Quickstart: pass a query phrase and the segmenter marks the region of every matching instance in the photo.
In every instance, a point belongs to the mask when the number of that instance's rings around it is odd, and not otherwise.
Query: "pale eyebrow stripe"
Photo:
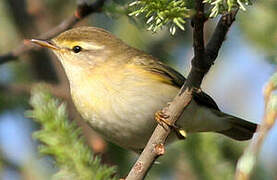
[[[100,50],[105,48],[105,46],[103,45],[98,45],[91,43],[84,43],[80,42],[82,43],[77,44],[84,49],[88,50],[92,49],[90,50]]]
[[[89,50],[101,50],[105,48],[105,46],[103,45],[98,45],[92,42],[79,42],[77,41],[73,42],[67,41],[65,41],[61,43],[62,48],[71,49],[75,46],[79,46],[84,49]],[[55,40],[54,43],[56,43]]]

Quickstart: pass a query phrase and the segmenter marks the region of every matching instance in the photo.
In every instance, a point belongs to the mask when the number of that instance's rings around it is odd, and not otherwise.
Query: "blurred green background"
[[[205,91],[213,97],[223,111],[251,121],[259,123],[263,117],[264,107],[262,92],[263,86],[276,69],[277,29],[277,2],[272,0],[254,2],[253,6],[247,7],[247,11],[239,13],[235,22],[231,29],[215,64],[205,78],[202,86]],[[38,142],[32,139],[32,133],[40,128],[36,123],[24,116],[24,112],[31,107],[28,105],[29,97],[29,87],[38,82],[45,82],[60,86],[62,94],[68,93],[67,83],[57,59],[49,52],[45,50],[36,50],[20,56],[18,60],[0,65],[0,179],[6,180],[33,179],[38,180],[48,179],[59,169],[54,164],[54,160],[50,157],[40,156],[37,151]],[[159,158],[149,173],[146,179],[160,179],[164,180],[173,179],[233,179],[236,162],[247,143],[237,142],[216,134],[204,133],[189,136],[186,141],[180,141],[169,146],[165,156]],[[178,30],[174,36],[170,35],[166,28],[156,33],[147,31],[143,20],[128,17],[124,11],[127,1],[117,1],[112,2],[109,1],[103,13],[93,14],[77,25],[88,25],[101,27],[111,32],[129,44],[145,51],[157,57],[161,60],[169,64],[186,76],[190,67],[190,60],[193,54],[189,22],[185,31]],[[66,18],[72,15],[76,7],[76,1],[36,0],[1,0],[0,5],[0,54],[7,53],[16,47],[23,39],[34,38],[39,34],[46,32]],[[88,143],[97,154],[102,157],[103,163],[117,166],[119,177],[125,177],[136,159],[137,155],[106,142],[93,132],[82,122],[72,106],[68,101],[71,119],[77,119],[78,123],[83,129]],[[277,155],[275,151],[277,147],[277,130],[276,125],[267,138],[259,158],[259,162],[251,179],[277,179]],[[206,23],[205,39],[208,39],[218,19],[216,18]]]

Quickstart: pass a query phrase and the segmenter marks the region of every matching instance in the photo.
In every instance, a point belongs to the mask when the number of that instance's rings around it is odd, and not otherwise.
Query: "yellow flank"
[[[143,76],[148,77],[146,78],[152,81],[156,81],[160,83],[172,84],[171,80],[170,79],[165,77],[160,74],[153,72],[149,72],[151,71],[141,68],[144,66],[140,66],[133,64],[127,64],[126,66],[127,70],[128,68],[133,69],[133,70],[138,72]]]

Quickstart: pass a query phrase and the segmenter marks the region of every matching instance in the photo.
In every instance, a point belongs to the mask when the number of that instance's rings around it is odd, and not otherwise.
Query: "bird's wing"
[[[172,84],[173,85],[179,88],[181,88],[184,83],[186,79],[178,72],[169,66],[163,63],[151,56],[145,55],[145,57],[140,57],[140,59],[142,58],[146,60],[142,61],[139,61],[142,66],[143,64],[144,68],[151,72],[158,74],[169,80]],[[197,104],[208,107],[208,108],[212,108],[216,110],[220,110],[219,109],[216,103],[209,95],[204,92],[200,91],[202,92],[198,93],[194,92],[193,94],[193,98]]]

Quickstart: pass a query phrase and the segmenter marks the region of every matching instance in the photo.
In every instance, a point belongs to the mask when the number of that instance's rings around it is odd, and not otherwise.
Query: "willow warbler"
[[[161,62],[157,59],[139,50],[129,46],[119,39],[110,33],[102,29],[93,27],[79,27],[66,31],[49,41],[32,39],[32,42],[41,46],[51,49],[57,56],[63,66],[70,84],[71,95],[74,103],[77,109],[81,115],[93,129],[100,133],[105,139],[125,148],[137,151],[144,148],[156,125],[154,114],[174,98],[186,79],[179,73],[170,67]],[[176,124],[188,133],[205,132],[216,132],[237,140],[247,140],[253,137],[257,125],[239,118],[221,112],[213,99],[203,92],[193,94],[193,99]],[[174,137],[174,132],[169,136]]]

